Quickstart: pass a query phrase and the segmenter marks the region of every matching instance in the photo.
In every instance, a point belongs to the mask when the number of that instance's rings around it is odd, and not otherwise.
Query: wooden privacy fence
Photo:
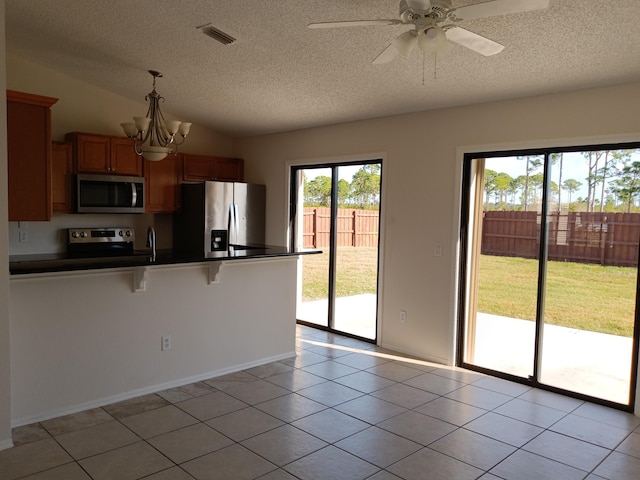
[[[337,225],[337,246],[372,247],[378,247],[378,240],[379,210],[367,210],[345,209],[340,208],[338,212]],[[328,247],[330,239],[331,211],[329,207],[304,207],[303,223],[304,248],[315,248]]]
[[[548,259],[552,260],[618,266],[637,266],[640,235],[640,213],[608,213],[558,212],[549,215],[548,236]],[[537,212],[499,211],[483,212],[481,254],[533,258],[539,258],[540,216]]]

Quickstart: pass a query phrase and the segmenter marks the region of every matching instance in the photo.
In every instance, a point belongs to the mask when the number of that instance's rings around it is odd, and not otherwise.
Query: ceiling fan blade
[[[455,17],[459,20],[467,20],[531,11],[536,10],[540,10],[548,8],[550,0],[494,0],[486,2],[461,7],[454,10]]]
[[[415,10],[420,11],[428,11],[430,10],[432,5],[430,0],[406,0],[407,3],[410,8],[415,11]]]
[[[390,62],[394,59],[399,55],[399,51],[394,47],[393,42],[381,52],[372,62],[372,64],[382,64]]]
[[[397,19],[383,19],[381,20],[368,20],[346,21],[327,22],[313,23],[308,24],[307,27],[311,29],[333,28],[348,27],[368,26],[383,25],[393,25],[403,23]]]
[[[446,30],[445,33],[447,39],[472,50],[485,56],[491,56],[501,52],[504,48],[504,46],[487,38],[467,30],[460,27],[454,27]]]

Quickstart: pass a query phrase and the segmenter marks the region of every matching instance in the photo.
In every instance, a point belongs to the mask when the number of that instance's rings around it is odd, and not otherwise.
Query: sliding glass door
[[[300,285],[297,306],[297,320],[302,323],[375,341],[377,328],[377,294],[381,161],[377,161],[292,167],[291,208],[292,245],[296,248],[311,248],[323,250],[321,255],[301,256]]]
[[[535,324],[537,309],[537,283],[540,266],[537,256],[539,245],[539,221],[541,210],[541,201],[532,202],[534,186],[539,196],[539,189],[531,179],[527,180],[527,170],[531,175],[533,166],[540,167],[542,159],[536,157],[520,160],[508,158],[472,159],[468,165],[473,174],[473,202],[468,212],[472,221],[470,243],[467,254],[470,275],[468,313],[464,361],[488,369],[497,370],[526,379],[533,375],[535,336]],[[506,209],[498,209],[487,215],[487,204],[506,205],[513,202],[513,193],[508,191],[507,180],[497,173],[509,170],[511,178],[524,178],[523,193],[528,199],[517,212]],[[501,185],[500,190],[496,190],[495,183]],[[500,342],[500,348],[496,348],[496,342]],[[517,239],[518,247],[512,246]],[[520,229],[515,233],[514,225]]]
[[[635,390],[637,347],[638,252],[640,245],[640,151],[635,143],[566,149],[514,152],[491,152],[466,156],[465,163],[461,279],[461,310],[458,361],[460,365],[627,409],[633,406]]]

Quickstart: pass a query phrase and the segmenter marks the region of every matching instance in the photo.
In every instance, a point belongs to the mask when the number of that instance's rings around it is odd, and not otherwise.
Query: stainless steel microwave
[[[77,213],[144,213],[144,200],[145,194],[143,177],[108,175],[77,174]]]

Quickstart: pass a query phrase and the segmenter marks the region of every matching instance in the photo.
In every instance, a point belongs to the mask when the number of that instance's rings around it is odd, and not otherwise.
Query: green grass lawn
[[[636,289],[636,269],[564,262],[549,262],[548,267],[545,315],[546,323],[574,328],[630,337],[633,333]],[[537,270],[538,264],[537,260],[482,255],[480,260],[479,301],[478,310],[485,313],[530,320],[535,319]],[[337,297],[376,292],[377,249],[373,248],[340,247],[337,252]],[[322,254],[303,256],[303,301],[308,301],[327,298],[328,252]]]
[[[631,337],[633,332],[636,290],[636,269],[623,267],[604,267],[598,265],[550,261],[548,265],[546,287],[544,319],[545,323],[598,332]],[[536,260],[511,257],[503,257],[482,255],[480,259],[479,293],[478,311],[503,316],[531,320],[535,319],[537,274],[538,264]]]
[[[377,249],[370,247],[339,247],[337,251],[337,268],[336,289],[337,297],[348,296],[365,293],[376,293],[377,285]],[[322,254],[303,256],[303,301],[309,301],[327,298],[328,273],[328,263],[329,259],[328,248],[325,248]]]

